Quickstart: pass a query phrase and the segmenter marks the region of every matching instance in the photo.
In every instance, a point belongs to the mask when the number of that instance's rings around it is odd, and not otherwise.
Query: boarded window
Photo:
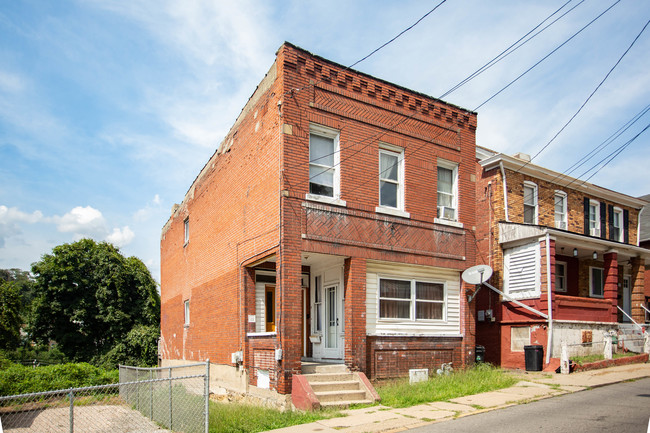
[[[535,242],[526,245],[506,250],[504,255],[505,275],[505,292],[513,298],[519,299],[539,297],[540,293],[539,263],[540,259],[539,252],[539,244]]]

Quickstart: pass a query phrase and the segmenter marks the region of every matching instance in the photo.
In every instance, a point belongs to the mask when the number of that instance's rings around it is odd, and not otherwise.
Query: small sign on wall
[[[254,315],[248,315],[248,323],[255,323],[256,321],[256,316]]]

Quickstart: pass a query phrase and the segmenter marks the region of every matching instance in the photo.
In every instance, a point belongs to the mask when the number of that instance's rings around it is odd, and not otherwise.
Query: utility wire
[[[574,34],[529,68],[497,92],[491,96],[486,100],[476,107],[473,111],[477,111],[481,107],[493,99],[508,88],[541,63],[569,42],[588,27],[610,10],[622,0],[618,0],[610,6],[604,11]]]
[[[520,44],[519,43],[541,26],[565,7],[574,0],[569,0],[561,6],[550,15],[543,20],[528,32],[496,56],[450,89],[439,97],[439,100],[450,94],[479,75],[486,71],[500,61],[517,50],[565,16],[586,1],[584,0],[581,1],[563,14],[550,23],[538,32]]]
[[[528,161],[521,168],[525,167],[527,165],[544,151],[564,130],[575,118],[582,110],[594,95],[608,78],[637,41],[650,23],[649,19],[637,35],[632,42],[615,63],[605,76],[579,108],[571,117],[549,141]]]

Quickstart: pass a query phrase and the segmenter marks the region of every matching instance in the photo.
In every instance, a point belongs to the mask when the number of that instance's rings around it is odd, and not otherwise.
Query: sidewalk
[[[307,433],[311,432],[326,433],[346,432],[351,433],[374,432],[396,432],[458,417],[501,408],[522,403],[579,391],[586,389],[650,376],[650,363],[634,364],[580,372],[564,375],[552,373],[522,372],[517,375],[522,379],[514,386],[506,389],[452,399],[448,402],[438,402],[418,405],[407,408],[397,409],[381,406],[376,406],[360,409],[341,411],[348,416],[335,418],[274,430],[273,433]]]

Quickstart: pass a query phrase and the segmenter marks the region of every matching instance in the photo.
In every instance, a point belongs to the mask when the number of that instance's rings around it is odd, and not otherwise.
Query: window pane
[[[397,156],[384,153],[380,153],[380,178],[385,179],[389,179],[394,181],[398,181],[398,158]]]
[[[435,283],[420,282],[416,282],[416,300],[429,300],[444,301],[444,288],[443,284]]]
[[[385,298],[391,298],[410,299],[411,294],[410,285],[411,285],[410,281],[393,280],[385,279],[380,279],[380,297]]]
[[[416,302],[416,319],[443,320],[443,304],[439,303],[427,302]]]
[[[438,192],[444,192],[448,194],[453,194],[453,171],[449,169],[441,167],[438,167],[438,178],[437,182],[438,186]]]
[[[563,214],[564,212],[564,197],[562,196],[556,195],[555,198],[555,210],[556,214]]]
[[[387,318],[406,319],[410,319],[410,301],[382,300],[380,300],[380,318]]]
[[[599,296],[603,295],[603,274],[602,269],[592,268],[592,294]]]
[[[333,197],[334,173],[334,169],[323,169],[322,167],[310,166],[309,172],[310,176],[310,193],[325,196]]]
[[[334,139],[315,135],[310,135],[310,163],[315,163],[330,166],[334,166]]]
[[[535,208],[534,206],[530,206],[524,205],[524,222],[530,224],[532,224],[536,221],[534,221],[535,213]]]
[[[398,186],[397,184],[380,181],[380,205],[384,206],[388,206],[396,208],[398,207],[397,198]]]
[[[524,186],[524,204],[534,206],[535,204],[535,192],[534,188],[528,186]]]
[[[453,196],[445,193],[438,193],[437,197],[438,201],[438,206],[451,207],[453,206]]]

